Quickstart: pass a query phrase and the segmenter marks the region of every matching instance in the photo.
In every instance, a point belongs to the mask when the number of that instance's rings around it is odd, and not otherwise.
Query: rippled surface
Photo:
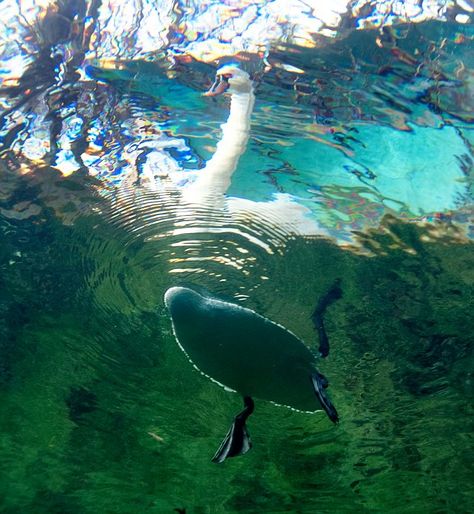
[[[331,2],[331,9],[317,2],[160,2],[160,10],[152,2],[3,2],[1,47],[0,192],[0,511],[7,513],[171,512],[210,513],[470,512],[472,502],[472,316],[474,292],[472,226],[472,6],[467,2]],[[199,374],[176,345],[163,301],[164,290],[173,285],[189,285],[252,309],[288,328],[314,348],[317,341],[309,318],[316,301],[338,277],[345,295],[327,311],[326,323],[333,347],[329,358],[318,365],[330,381],[330,393],[342,420],[334,427],[321,412],[310,416],[259,401],[248,425],[255,448],[245,456],[215,466],[210,461],[241,401]],[[219,65],[232,59],[252,75],[256,97],[248,141],[226,195],[200,202],[186,194],[215,151],[229,108],[227,99],[202,97]]]

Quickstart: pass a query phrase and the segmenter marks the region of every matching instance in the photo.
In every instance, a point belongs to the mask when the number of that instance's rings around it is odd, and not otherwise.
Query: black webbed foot
[[[244,409],[235,417],[232,425],[216,453],[212,459],[212,462],[221,463],[227,458],[245,454],[249,451],[252,445],[245,423],[248,418],[252,413],[254,409],[254,403],[251,397],[244,397]]]
[[[311,316],[315,330],[318,332],[319,344],[319,352],[322,357],[327,357],[329,353],[329,340],[324,325],[323,316],[328,306],[342,297],[342,290],[340,287],[340,279],[337,279],[326,294],[321,298]]]
[[[330,419],[335,423],[338,423],[339,419],[338,414],[334,406],[331,402],[325,390],[328,386],[328,382],[326,378],[321,373],[317,372],[313,373],[311,377],[315,393],[321,405]]]

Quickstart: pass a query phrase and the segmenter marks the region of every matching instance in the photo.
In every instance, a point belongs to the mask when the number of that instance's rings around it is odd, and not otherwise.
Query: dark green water
[[[43,206],[42,215],[23,220],[0,217],[4,244],[1,248],[1,321],[0,510],[5,513],[166,513],[184,507],[187,513],[308,513],[359,512],[430,513],[469,512],[472,504],[472,350],[474,285],[473,246],[453,227],[428,225],[421,227],[387,218],[380,229],[361,236],[363,252],[345,249],[322,239],[292,238],[272,254],[250,245],[234,233],[202,235],[193,255],[198,261],[226,247],[230,261],[241,263],[241,269],[210,260],[206,275],[193,271],[186,259],[196,235],[180,237],[190,244],[181,248],[172,237],[153,237],[163,233],[162,227],[152,225],[134,232],[119,216],[85,215],[68,226],[58,222],[51,210]],[[199,374],[176,345],[162,300],[165,288],[178,283],[199,285],[226,299],[238,301],[294,331],[310,345],[316,344],[309,317],[316,301],[337,276],[342,279],[344,297],[327,311],[326,322],[333,352],[319,367],[331,381],[330,393],[342,420],[334,427],[323,413],[307,415],[259,401],[248,425],[255,447],[245,456],[217,465],[210,461],[241,401]],[[187,272],[171,273],[173,260],[182,258]],[[139,207],[127,215],[140,226]],[[18,194],[29,197],[24,183]],[[236,252],[246,246],[249,253]]]

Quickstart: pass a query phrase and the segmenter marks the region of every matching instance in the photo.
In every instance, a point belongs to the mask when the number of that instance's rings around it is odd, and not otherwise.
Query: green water
[[[254,248],[241,269],[210,261],[207,273],[170,273],[170,252],[179,259],[181,250],[168,239],[152,238],[154,229],[132,236],[126,228],[99,215],[83,216],[70,225],[60,224],[52,211],[45,208],[41,216],[21,221],[0,217],[4,243],[0,250],[1,373],[0,406],[0,511],[6,514],[29,513],[171,513],[179,507],[188,513],[333,513],[358,512],[429,513],[469,512],[473,504],[472,403],[474,268],[473,246],[452,227],[417,226],[387,218],[380,229],[361,236],[363,251],[344,249],[322,239],[293,238],[273,254]],[[286,327],[315,347],[316,341],[309,317],[318,298],[336,278],[341,278],[344,297],[326,313],[326,325],[332,344],[332,354],[318,366],[331,382],[330,393],[342,420],[336,427],[322,414],[303,414],[260,401],[248,423],[254,446],[247,455],[216,465],[210,461],[242,401],[199,374],[176,345],[162,300],[165,289],[178,283],[199,285],[223,298],[238,301]],[[196,252],[202,257],[222,247],[233,256],[241,242],[236,234],[205,234]]]

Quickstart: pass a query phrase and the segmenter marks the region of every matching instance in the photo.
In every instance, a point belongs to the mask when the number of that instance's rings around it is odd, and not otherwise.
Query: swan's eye
[[[232,74],[230,73],[226,73],[228,74],[223,74],[220,76],[224,79],[222,80],[228,81],[231,77],[232,79]]]

